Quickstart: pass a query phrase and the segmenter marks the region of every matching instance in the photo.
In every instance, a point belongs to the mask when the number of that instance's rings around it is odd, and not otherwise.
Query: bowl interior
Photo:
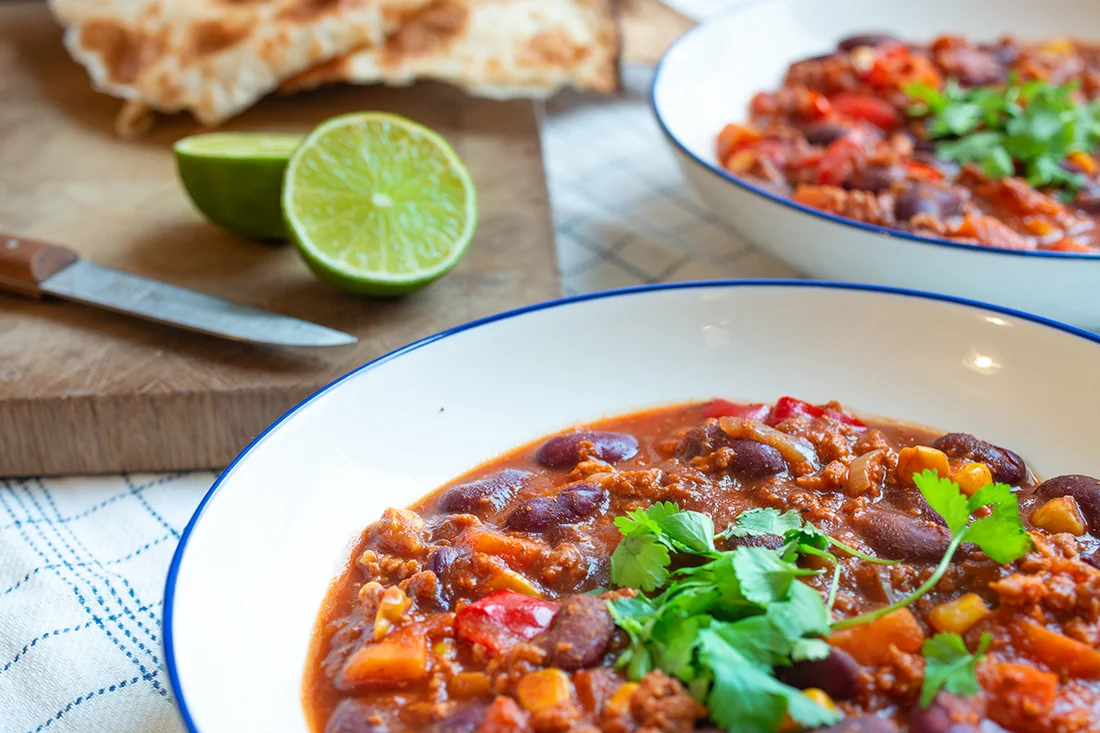
[[[1033,40],[1066,35],[1100,42],[1100,17],[1093,0],[1049,0],[1039,3],[1016,0],[925,0],[921,2],[879,2],[875,0],[770,0],[729,12],[695,28],[673,46],[663,60],[654,83],[653,100],[657,113],[669,133],[692,155],[715,166],[714,138],[725,124],[746,120],[749,102],[756,92],[778,88],[790,62],[830,51],[841,38],[861,32],[890,32],[905,40],[926,40],[943,33],[956,33],[980,40],[992,40],[1004,34]]]
[[[349,376],[278,422],[226,472],[185,535],[169,578],[165,630],[172,681],[190,726],[205,733],[305,730],[298,693],[309,637],[323,595],[357,534],[386,507],[407,505],[450,478],[512,447],[571,424],[654,405],[719,396],[769,401],[787,393],[818,402],[834,398],[857,410],[976,434],[1022,453],[1039,472],[1100,474],[1100,454],[1095,449],[1095,416],[1100,413],[1100,344],[1095,340],[1003,312],[907,294],[816,284],[751,282],[678,286],[611,293],[507,316],[424,343]]]

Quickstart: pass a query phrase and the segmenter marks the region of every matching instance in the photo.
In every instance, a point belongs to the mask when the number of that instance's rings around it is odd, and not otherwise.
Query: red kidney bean
[[[459,551],[452,547],[448,546],[439,546],[430,552],[428,556],[426,569],[442,579],[450,570],[456,560],[460,555]]]
[[[687,462],[694,458],[710,455],[720,448],[728,446],[730,441],[728,435],[716,424],[707,424],[692,428],[681,437],[677,444],[674,454],[679,460]]]
[[[775,550],[779,549],[784,543],[783,538],[775,535],[765,535],[761,536],[752,536],[740,537],[732,536],[727,540],[727,544],[730,549],[737,547],[764,547]]]
[[[950,533],[945,527],[925,520],[917,519],[889,510],[870,510],[853,518],[853,526],[880,558],[905,560],[913,562],[935,562],[941,559],[950,542]]]
[[[594,447],[594,456],[609,463],[613,463],[633,457],[638,451],[638,441],[632,436],[624,433],[589,431],[579,431],[553,437],[541,446],[536,455],[536,461],[548,467],[572,467],[581,460],[579,449],[582,442],[590,442]]]
[[[473,514],[483,518],[487,514],[499,510],[509,502],[517,491],[526,485],[534,474],[525,471],[509,468],[486,478],[453,487],[447,491],[441,504],[443,510],[449,513]]]
[[[834,699],[843,700],[853,697],[857,692],[862,669],[858,662],[846,652],[832,647],[828,656],[820,660],[795,662],[791,667],[777,667],[775,671],[778,679],[785,684],[801,689],[817,688],[822,690]]]
[[[893,185],[904,178],[904,174],[901,168],[895,165],[867,165],[856,169],[850,177],[846,185],[848,188],[871,191],[877,193],[890,189]]]
[[[384,733],[390,729],[385,720],[376,710],[353,699],[345,699],[338,705],[329,718],[324,729],[324,733]]]
[[[690,429],[679,441],[675,454],[679,459],[686,462],[696,457],[708,456],[721,448],[730,448],[734,456],[726,469],[731,473],[746,478],[756,478],[778,474],[787,469],[787,464],[778,450],[771,446],[752,440],[740,438],[732,439],[715,423]]]
[[[1076,502],[1089,527],[1090,531],[1094,532],[1100,530],[1100,480],[1086,475],[1064,475],[1049,479],[1041,483],[1034,492],[1036,497],[1046,500],[1067,496],[1072,496]]]
[[[1100,215],[1100,196],[1089,196],[1080,196],[1073,202],[1072,206],[1077,209],[1091,215]]]
[[[427,733],[473,733],[478,730],[485,717],[487,706],[481,705],[474,705],[459,708],[449,716],[431,726],[427,729]]]
[[[836,123],[826,122],[817,122],[806,126],[803,131],[804,136],[810,144],[817,146],[826,147],[833,142],[844,137],[850,132],[850,128],[844,126]]]
[[[835,725],[825,728],[815,729],[814,733],[898,733],[898,727],[893,721],[873,716],[863,716],[859,717],[848,718]]]
[[[927,708],[914,707],[909,716],[909,733],[979,733],[978,725],[982,716],[978,713],[974,702],[942,691]]]
[[[995,481],[1012,485],[1017,485],[1027,477],[1026,463],[1019,455],[1010,450],[996,446],[965,433],[949,433],[940,437],[933,443],[933,447],[946,453],[949,457],[983,463],[988,466]]]
[[[908,221],[918,214],[929,214],[939,219],[959,214],[962,210],[963,195],[954,189],[941,187],[925,183],[914,183],[899,195],[895,203],[895,217],[900,221]]]
[[[542,532],[559,525],[576,523],[596,510],[607,500],[607,491],[593,484],[583,483],[565,488],[553,495],[528,499],[515,508],[508,516],[504,526],[510,529],[529,532]]]
[[[845,51],[850,51],[861,46],[874,47],[887,43],[899,43],[898,39],[890,34],[878,33],[852,35],[842,40],[838,43],[838,49]]]
[[[570,671],[596,666],[604,656],[611,642],[615,626],[605,601],[594,596],[575,595],[562,598],[559,612],[550,628],[533,642],[547,652],[549,665]]]

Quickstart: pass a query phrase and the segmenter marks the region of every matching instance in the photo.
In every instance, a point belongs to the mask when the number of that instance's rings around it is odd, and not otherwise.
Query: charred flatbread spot
[[[574,43],[567,33],[561,30],[557,30],[540,32],[531,38],[530,47],[521,59],[523,63],[536,66],[570,66],[584,59],[589,53],[587,49]]]
[[[300,0],[280,11],[278,20],[308,20],[325,14],[334,12],[345,4],[345,0]]]
[[[387,40],[384,64],[396,65],[408,56],[419,56],[435,53],[443,53],[451,42],[462,34],[468,19],[468,12],[467,8],[450,0],[438,0],[424,9],[405,15],[399,30]]]
[[[211,20],[196,24],[191,32],[190,43],[190,52],[196,57],[210,56],[233,46],[247,38],[250,32],[248,24],[243,22],[234,23],[223,20]]]
[[[130,83],[137,79],[143,68],[156,57],[158,50],[155,40],[143,33],[111,20],[92,20],[84,26],[80,35],[80,44],[101,57],[108,80],[114,83]]]

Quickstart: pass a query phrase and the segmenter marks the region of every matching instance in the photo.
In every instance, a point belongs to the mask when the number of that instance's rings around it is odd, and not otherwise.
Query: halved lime
[[[188,194],[195,205],[208,219],[237,233],[264,239],[288,239],[281,207],[281,194],[285,169],[292,153],[302,140],[301,135],[275,133],[221,132],[186,137],[175,143],[174,150],[180,177]]]
[[[283,191],[283,208],[289,230],[306,262],[320,279],[352,292],[375,296],[404,295],[439,278],[455,266],[468,247],[478,221],[476,193],[469,172],[451,146],[440,135],[406,118],[386,113],[366,112],[338,116],[318,126],[295,151],[287,168]]]

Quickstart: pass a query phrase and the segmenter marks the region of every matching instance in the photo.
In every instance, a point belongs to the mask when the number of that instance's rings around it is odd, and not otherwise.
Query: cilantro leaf
[[[827,658],[831,651],[831,647],[828,643],[821,639],[800,639],[793,645],[791,656],[792,660],[796,662],[801,661],[816,661]]]
[[[967,533],[967,540],[976,544],[991,558],[997,563],[1006,564],[1021,558],[1034,547],[1033,541],[1021,523],[1017,498],[1010,486],[1003,484],[992,484],[982,488],[971,497],[968,503],[969,512],[975,512],[979,507],[990,506],[991,512],[989,516],[974,521],[969,527]]]
[[[804,570],[780,558],[776,551],[761,547],[740,547],[733,554],[733,567],[740,585],[741,593],[748,601],[762,605],[783,600],[786,596],[794,578],[802,575],[815,574],[815,571]]]
[[[684,681],[691,681],[696,675],[695,655],[699,631],[707,621],[706,615],[691,615],[663,613],[654,625],[651,636],[653,659],[657,667]]]
[[[925,641],[922,647],[922,653],[926,660],[924,681],[922,685],[920,703],[921,707],[927,707],[932,701],[941,688],[946,688],[949,692],[960,695],[973,695],[981,692],[976,675],[976,666],[983,656],[991,641],[991,635],[987,632],[982,635],[977,652],[971,656],[961,636],[954,633],[941,633]]]
[[[649,534],[658,536],[662,531],[661,521],[666,517],[674,514],[680,511],[677,504],[669,502],[657,502],[643,510],[639,509],[627,512],[626,515],[615,518],[614,523],[624,537]]]
[[[709,627],[748,660],[763,666],[772,667],[786,662],[791,649],[786,636],[767,616],[753,616],[734,622],[715,622]]]
[[[740,514],[735,524],[731,525],[727,532],[728,536],[741,537],[755,537],[771,535],[783,537],[788,531],[802,529],[803,521],[800,513],[794,510],[783,512],[773,508],[759,508],[749,510]]]
[[[656,590],[664,585],[669,577],[668,567],[671,561],[668,548],[661,544],[656,538],[646,535],[633,535],[624,538],[612,554],[611,561],[611,580],[618,586],[637,588],[648,591]]]
[[[940,478],[935,470],[926,470],[922,473],[913,475],[913,480],[931,508],[937,512],[946,522],[948,527],[952,534],[957,534],[966,528],[969,517],[971,511],[968,506],[968,500],[956,483],[949,478]]]
[[[713,521],[709,516],[698,512],[690,511],[682,511],[661,517],[658,521],[663,531],[674,541],[682,545],[687,549],[698,554],[709,554],[715,552],[714,538],[715,528]]]
[[[830,632],[831,618],[821,595],[814,589],[802,582],[792,582],[790,586],[788,600],[768,605],[765,614],[772,623],[783,632],[786,638],[793,643],[807,636],[827,636]]]

